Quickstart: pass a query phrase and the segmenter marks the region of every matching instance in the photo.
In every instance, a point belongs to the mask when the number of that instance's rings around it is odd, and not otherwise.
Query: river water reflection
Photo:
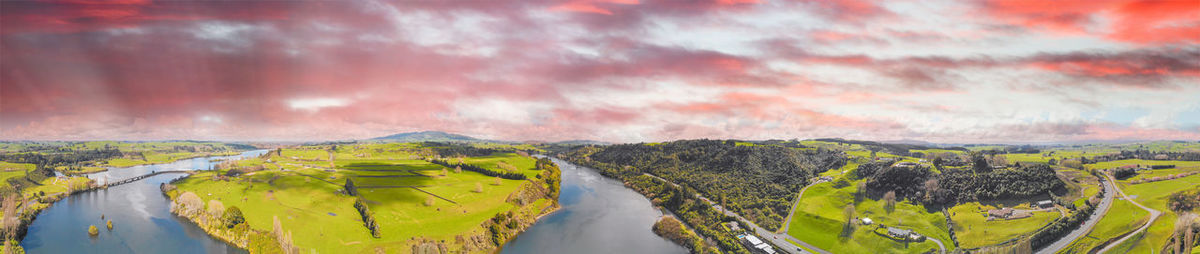
[[[503,247],[502,253],[689,253],[686,249],[658,236],[651,231],[651,227],[663,213],[655,208],[644,196],[626,187],[619,181],[604,177],[592,169],[576,165],[557,159],[552,159],[562,170],[562,189],[559,199],[562,208],[558,211],[542,218],[523,233]]]
[[[191,223],[175,216],[169,212],[169,200],[161,194],[158,185],[186,175],[173,173],[154,176],[138,181],[101,190],[73,195],[63,199],[43,211],[29,227],[27,234],[21,244],[28,253],[247,253],[242,250],[208,236],[203,230]],[[268,150],[254,150],[231,156],[204,157],[178,161],[173,163],[110,169],[110,171],[91,174],[87,176],[102,183],[106,180],[114,181],[158,171],[185,170],[208,170],[221,161],[262,155]],[[88,225],[94,225],[101,229],[99,236],[90,237],[87,232]],[[105,228],[105,219],[111,219],[115,227],[110,231]]]

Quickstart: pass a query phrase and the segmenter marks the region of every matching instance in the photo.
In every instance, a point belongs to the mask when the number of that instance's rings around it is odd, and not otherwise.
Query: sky
[[[682,139],[799,139],[837,137],[850,139],[977,143],[1029,143],[1119,140],[1200,140],[1200,0],[1139,1],[1123,0],[1052,1],[1032,0],[935,1],[754,1],[540,0],[518,1],[230,1],[226,2],[121,0],[113,1],[74,0],[70,1],[0,1],[0,140],[141,140],[308,141],[361,139],[408,131],[439,130],[493,139],[554,141],[583,139],[616,142],[647,142]]]

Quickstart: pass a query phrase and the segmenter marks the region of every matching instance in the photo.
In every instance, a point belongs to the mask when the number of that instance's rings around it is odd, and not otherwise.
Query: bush
[[[227,228],[232,228],[236,226],[245,222],[245,218],[244,218],[243,214],[238,207],[234,206],[230,206],[224,211],[223,215],[222,220],[224,224]]]
[[[90,236],[97,236],[99,232],[98,228],[95,226],[94,225],[90,225],[88,229],[88,232]]]

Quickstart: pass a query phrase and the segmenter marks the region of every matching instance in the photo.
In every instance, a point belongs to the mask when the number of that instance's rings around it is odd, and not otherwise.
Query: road
[[[802,245],[806,248],[822,254],[829,254],[831,253],[816,247],[785,234],[775,233],[774,231],[763,228],[744,218],[738,214],[725,209],[697,192],[696,197],[708,203],[714,208],[726,215],[737,218],[743,226],[752,229],[757,234],[773,244],[778,247],[777,251],[788,253],[806,254],[810,253],[802,250],[787,240],[790,239]],[[677,187],[679,187],[679,185],[665,179],[649,173],[642,173],[645,175],[659,180]]]
[[[1099,253],[1108,253],[1112,249],[1124,242],[1144,231],[1149,227],[1160,217],[1161,213],[1160,211],[1146,207],[1132,199],[1127,196],[1120,188],[1116,188],[1118,193],[1126,200],[1143,209],[1151,213],[1151,217],[1144,225],[1133,232],[1118,240],[1109,244],[1099,251]],[[1113,179],[1111,175],[1105,174],[1106,177],[1111,180]]]
[[[1097,208],[1085,222],[1079,227],[1067,235],[1039,250],[1035,253],[1042,254],[1052,254],[1060,251],[1066,248],[1074,241],[1087,235],[1103,216],[1107,213],[1113,202],[1114,196],[1117,189],[1113,186],[1113,182],[1106,179],[1101,179],[1102,185],[1104,189],[1104,196]]]
[[[790,221],[792,220],[792,216],[794,215],[804,193],[808,188],[819,183],[826,182],[822,180],[818,180],[802,188],[793,204],[787,217],[785,218],[783,227],[778,232],[787,234],[786,233],[790,228]]]

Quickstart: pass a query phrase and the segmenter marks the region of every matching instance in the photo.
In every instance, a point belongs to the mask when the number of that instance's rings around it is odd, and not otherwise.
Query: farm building
[[[861,220],[863,225],[871,225],[873,222],[873,220],[869,218],[862,218]]]
[[[910,234],[912,234],[912,230],[903,229],[892,227],[888,227],[887,230],[888,235],[894,237],[906,239],[909,238]]]
[[[1013,213],[1014,210],[1010,208],[1003,208],[1001,209],[997,209],[989,210],[988,212],[988,216],[995,218],[1006,219],[1010,217]]]
[[[756,253],[772,254],[776,253],[774,249],[768,244],[762,240],[755,236],[751,235],[743,235],[738,237],[742,239],[742,244],[752,251]]]
[[[1037,202],[1036,205],[1041,208],[1049,208],[1053,207],[1053,202],[1050,200],[1044,200]]]

